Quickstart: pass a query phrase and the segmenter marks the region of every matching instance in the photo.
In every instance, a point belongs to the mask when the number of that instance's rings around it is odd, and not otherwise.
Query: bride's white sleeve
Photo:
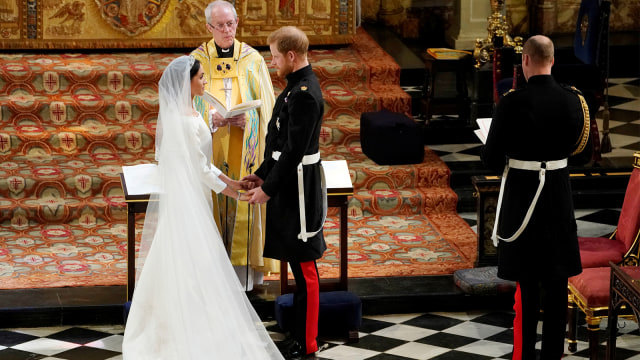
[[[198,165],[200,170],[201,180],[204,184],[218,194],[228,186],[218,177],[223,173],[210,162],[207,157],[200,149],[200,141],[198,137],[194,135],[193,140],[193,144],[197,147]]]

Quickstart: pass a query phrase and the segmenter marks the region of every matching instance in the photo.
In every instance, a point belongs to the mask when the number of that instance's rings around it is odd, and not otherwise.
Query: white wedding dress
[[[137,268],[141,268],[124,334],[123,355],[124,360],[195,359],[252,360],[283,359],[245,294],[231,265],[212,216],[211,188],[218,193],[226,186],[218,177],[220,171],[211,164],[211,135],[202,118],[191,115],[190,80],[189,72],[193,59],[186,55],[173,61],[166,69],[159,84],[160,113],[158,119],[157,140],[158,164],[156,176],[162,190],[157,194],[152,194],[146,216]]]

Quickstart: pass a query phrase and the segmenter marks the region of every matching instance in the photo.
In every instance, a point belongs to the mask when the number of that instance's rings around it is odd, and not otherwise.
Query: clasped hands
[[[264,204],[271,198],[262,190],[261,186],[264,181],[255,174],[250,174],[237,181],[233,181],[233,187],[237,190],[244,190],[246,191],[240,194],[239,200],[243,201],[247,201],[251,204]]]
[[[233,126],[239,127],[244,130],[246,121],[246,117],[245,113],[240,114],[229,118],[225,118],[218,112],[211,108],[210,114],[212,123],[216,128],[220,128],[230,124]]]

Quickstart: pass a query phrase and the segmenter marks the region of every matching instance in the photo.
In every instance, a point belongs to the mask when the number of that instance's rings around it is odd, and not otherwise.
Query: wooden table
[[[347,213],[349,196],[353,195],[353,189],[346,160],[322,161],[327,182],[328,206],[340,208],[340,234],[339,238],[340,254],[340,274],[338,280],[322,280],[320,285],[321,291],[347,290],[348,270],[347,262],[348,238],[348,224]],[[136,193],[130,193],[127,184],[127,180],[130,186],[140,179],[133,179],[125,178],[124,173],[120,173],[120,178],[127,207],[127,290],[128,301],[132,299],[135,286],[135,214],[140,213],[145,213],[151,195],[136,190]],[[287,293],[295,290],[295,285],[288,282],[288,267],[286,262],[281,262],[281,293]]]
[[[611,360],[615,359],[617,324],[618,316],[623,305],[629,309],[635,316],[636,320],[640,319],[640,276],[636,276],[632,277],[615,264],[610,263],[611,269],[610,292],[609,306],[608,327],[607,354],[606,359]]]

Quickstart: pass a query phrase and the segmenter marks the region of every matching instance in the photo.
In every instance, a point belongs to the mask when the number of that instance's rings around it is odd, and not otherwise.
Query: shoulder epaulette
[[[567,90],[575,94],[582,95],[582,94],[581,90],[580,90],[574,86],[565,84],[559,84],[560,86],[566,90]]]
[[[579,98],[581,104],[583,116],[583,127],[580,136],[575,145],[577,149],[570,155],[574,155],[582,152],[585,148],[589,140],[590,126],[591,128],[590,119],[590,114],[588,105],[581,92],[576,88],[570,85],[569,89]]]

